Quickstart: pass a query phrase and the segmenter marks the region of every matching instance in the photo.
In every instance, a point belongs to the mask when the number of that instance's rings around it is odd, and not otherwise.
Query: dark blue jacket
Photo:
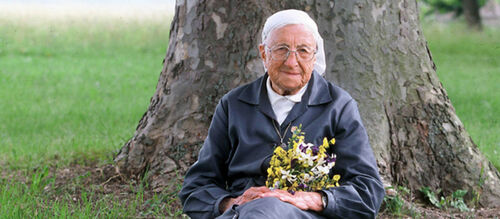
[[[193,218],[213,218],[219,215],[219,204],[224,197],[241,195],[245,190],[253,186],[265,185],[266,176],[265,167],[275,146],[280,143],[280,139],[273,125],[277,121],[269,101],[266,88],[267,73],[252,83],[234,89],[222,98],[216,108],[205,142],[199,153],[198,160],[188,171],[181,191],[179,195],[184,207],[184,212]],[[279,129],[282,134],[288,125],[297,126],[302,123],[302,129],[305,133],[305,142],[321,144],[324,137],[337,139],[332,149],[337,156],[336,164],[330,174],[341,174],[340,187],[323,190],[328,195],[328,203],[326,208],[321,214],[329,218],[375,218],[385,193],[378,172],[375,159],[359,114],[356,102],[347,92],[327,81],[314,71],[306,91],[300,103],[296,103]],[[291,137],[289,128],[286,133],[285,142]]]

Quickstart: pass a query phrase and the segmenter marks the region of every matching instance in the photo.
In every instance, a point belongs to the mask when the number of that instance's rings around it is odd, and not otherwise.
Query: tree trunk
[[[134,136],[121,150],[115,159],[118,169],[127,176],[136,177],[148,170],[152,185],[158,188],[168,185],[169,178],[176,174],[182,174],[196,159],[197,153],[205,138],[212,114],[220,97],[231,89],[253,80],[264,73],[257,47],[260,42],[260,29],[268,16],[281,9],[296,8],[308,12],[317,22],[325,43],[327,62],[326,78],[347,90],[357,101],[375,153],[382,176],[388,182],[404,185],[416,190],[423,186],[443,189],[447,194],[458,189],[477,189],[481,178],[487,178],[482,188],[481,203],[486,206],[500,205],[500,174],[477,149],[458,118],[435,72],[435,67],[418,22],[418,12],[415,0],[395,1],[384,0],[302,1],[271,0],[225,1],[217,0],[195,1],[177,1],[176,12],[171,28],[170,41],[163,68],[156,90],[148,110],[140,121]]]
[[[462,5],[464,16],[468,26],[473,29],[480,30],[482,29],[481,17],[480,16],[479,9],[480,9],[479,5],[478,0],[462,0]]]

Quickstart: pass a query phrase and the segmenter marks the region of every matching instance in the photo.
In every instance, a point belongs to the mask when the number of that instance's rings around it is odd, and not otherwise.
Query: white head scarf
[[[274,30],[289,24],[302,24],[311,30],[316,41],[317,45],[316,61],[314,65],[314,69],[321,75],[323,75],[326,67],[323,40],[320,34],[319,34],[317,25],[307,13],[303,11],[292,9],[283,10],[276,13],[267,18],[262,31],[262,43],[265,43],[267,38],[273,30]]]

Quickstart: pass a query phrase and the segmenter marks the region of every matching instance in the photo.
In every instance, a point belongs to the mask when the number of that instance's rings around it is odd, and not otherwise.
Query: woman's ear
[[[259,47],[259,51],[261,59],[265,62],[266,60],[265,46],[264,44],[260,44]]]

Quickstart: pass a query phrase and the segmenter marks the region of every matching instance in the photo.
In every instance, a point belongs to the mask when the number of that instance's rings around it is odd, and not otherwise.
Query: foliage
[[[442,13],[454,12],[456,16],[461,15],[463,12],[462,0],[419,0],[420,5],[419,5],[422,10],[424,16],[426,16],[435,13],[435,12]],[[486,4],[487,0],[477,0],[480,7],[481,7]]]
[[[416,211],[413,205],[412,201],[414,197],[410,190],[408,188],[401,186],[395,187],[387,187],[384,189],[394,191],[393,194],[385,196],[383,201],[384,205],[384,212],[388,211],[391,215],[395,216],[400,217],[408,216],[412,218],[419,218],[420,214]]]
[[[481,167],[480,176],[477,184],[473,189],[472,191],[473,197],[471,200],[469,205],[473,207],[478,207],[482,192],[483,188],[482,187],[484,184],[487,177],[484,174],[484,167]]]
[[[444,203],[444,199],[445,198],[441,197],[443,199],[439,200],[434,192],[428,187],[422,187],[420,190],[428,199],[432,205],[433,205],[441,209],[442,208],[443,208]],[[440,193],[441,190],[439,189],[438,188],[437,193]]]
[[[470,211],[470,210],[465,203],[463,199],[467,192],[467,190],[456,190],[456,191],[452,193],[451,200],[450,198],[449,205],[453,208],[454,208],[458,209],[463,212],[467,212]]]
[[[403,208],[404,204],[404,200],[403,199],[397,192],[395,196],[391,196],[387,195],[384,197],[384,200],[385,208],[394,215],[398,216],[402,215]],[[385,189],[394,189],[394,187],[389,187]]]
[[[462,212],[466,212],[470,211],[470,210],[465,203],[463,199],[465,195],[467,192],[467,190],[457,190],[450,195],[450,196],[445,197],[441,196],[438,200],[438,198],[436,194],[439,194],[442,190],[438,189],[435,194],[429,187],[423,187],[419,190],[429,199],[430,203],[437,207],[441,209],[445,209],[452,208],[458,209]]]

